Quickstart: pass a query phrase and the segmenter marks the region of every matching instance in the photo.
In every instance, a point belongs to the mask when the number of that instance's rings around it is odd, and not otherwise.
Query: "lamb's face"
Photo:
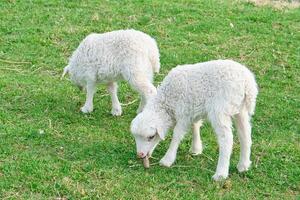
[[[138,114],[136,118],[132,121],[131,126],[131,131],[135,139],[136,143],[137,154],[140,158],[144,158],[146,156],[151,156],[152,153],[157,145],[162,139],[158,131],[159,130],[158,125],[158,118],[156,114],[152,112],[144,111],[142,113]]]

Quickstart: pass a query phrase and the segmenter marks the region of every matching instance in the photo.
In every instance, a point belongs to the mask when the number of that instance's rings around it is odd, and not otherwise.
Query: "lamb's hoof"
[[[203,148],[201,147],[197,148],[193,147],[190,148],[190,153],[194,156],[202,154],[203,150]]]
[[[82,111],[80,112],[87,114],[87,113],[91,113],[93,110],[93,108],[85,106],[83,106],[80,110]]]
[[[174,159],[172,159],[167,157],[163,157],[160,161],[161,162],[159,162],[161,166],[168,167],[172,167],[170,166],[174,163]]]
[[[251,165],[251,161],[247,162],[241,163],[238,163],[237,168],[240,173],[243,172],[248,171]]]
[[[113,116],[121,116],[122,112],[122,111],[121,107],[116,107],[118,108],[112,108],[111,113]]]
[[[212,177],[214,181],[218,181],[225,180],[228,176],[228,174],[217,174],[217,173],[212,176]]]

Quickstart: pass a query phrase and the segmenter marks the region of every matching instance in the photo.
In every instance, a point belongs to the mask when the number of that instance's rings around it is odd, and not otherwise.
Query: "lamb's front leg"
[[[194,123],[193,125],[193,129],[192,131],[193,135],[192,140],[192,145],[190,149],[190,152],[194,155],[198,155],[202,153],[203,148],[201,139],[200,134],[200,127],[201,127],[203,122],[201,121],[203,120],[199,120],[199,121]]]
[[[122,109],[118,98],[117,93],[118,86],[116,82],[112,82],[108,84],[108,90],[111,96],[112,102],[112,107],[111,114],[115,116],[120,116],[122,113]]]
[[[212,117],[210,117],[211,121],[211,123],[216,133],[219,146],[219,155],[217,167],[215,174],[213,175],[213,179],[217,181],[224,179],[226,179],[228,176],[229,171],[230,159],[232,151],[233,141],[233,136],[231,126],[231,120],[230,116],[219,114],[219,115]]]
[[[181,141],[184,137],[187,131],[187,126],[181,123],[177,123],[174,129],[174,131],[171,143],[168,150],[164,156],[160,161],[160,164],[163,166],[170,167],[175,161],[178,148]]]
[[[93,111],[93,97],[96,91],[96,83],[94,82],[88,82],[86,86],[86,101],[83,107],[81,107],[81,111],[84,113],[89,113]]]

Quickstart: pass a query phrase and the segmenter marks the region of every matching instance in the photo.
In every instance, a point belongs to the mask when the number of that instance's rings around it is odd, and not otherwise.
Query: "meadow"
[[[232,0],[146,1],[142,0],[110,1],[86,0],[82,1],[34,0],[0,0],[0,199],[215,199],[300,199],[300,189],[300,8],[283,8],[279,9],[268,6],[258,6],[245,1]],[[158,165],[159,160],[167,150],[170,140],[170,136],[158,146],[151,161],[153,165],[146,171],[142,166],[141,161],[137,159],[134,140],[129,131],[130,122],[135,117],[138,104],[138,94],[130,88],[126,81],[121,83],[119,89],[120,102],[124,104],[122,117],[114,117],[110,114],[111,102],[105,87],[99,86],[94,103],[95,111],[88,115],[80,113],[79,108],[84,102],[86,96],[67,79],[59,80],[63,68],[67,63],[69,57],[84,37],[92,32],[105,32],[115,30],[132,28],[146,32],[157,40],[161,55],[161,73],[155,76],[155,86],[159,84],[167,73],[178,64],[202,62],[217,59],[233,59],[247,66],[255,73],[259,88],[256,111],[252,121],[253,127],[252,167],[250,171],[241,174],[236,170],[239,154],[239,145],[235,132],[233,153],[231,158],[230,177],[225,181],[215,182],[211,179],[217,163],[218,149],[215,136],[209,123],[205,123],[201,131],[205,151],[199,157],[188,154],[192,136],[189,133],[180,146],[176,162],[172,168],[165,168]]]

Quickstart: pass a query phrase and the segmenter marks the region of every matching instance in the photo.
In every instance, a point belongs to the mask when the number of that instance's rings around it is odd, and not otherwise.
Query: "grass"
[[[277,10],[270,7],[259,7],[243,1],[174,1],[170,2],[161,0],[147,1],[31,1],[0,0],[0,183],[0,199],[7,199],[148,199],[300,199],[300,77],[300,9],[287,9]],[[145,171],[140,161],[136,159],[134,141],[129,131],[129,125],[134,116],[139,102],[123,107],[124,114],[117,118],[110,115],[110,98],[102,85],[95,96],[95,111],[89,115],[80,114],[79,109],[84,101],[84,95],[66,79],[62,81],[59,78],[69,56],[83,38],[91,32],[103,32],[134,27],[155,37],[160,47],[162,69],[160,74],[156,76],[156,84],[161,81],[171,68],[178,64],[191,63],[223,58],[230,58],[247,65],[256,75],[260,89],[255,116],[253,120],[253,150],[252,155],[253,165],[250,171],[240,175],[235,168],[238,160],[239,148],[236,136],[231,163],[229,179],[220,183],[211,181],[217,162],[218,151],[215,137],[209,124],[205,124],[202,130],[202,135],[205,146],[204,155],[193,157],[188,153],[191,139],[190,135],[182,142],[174,168],[167,169],[156,165]],[[122,83],[119,92],[121,103],[127,103],[139,97],[126,83]],[[170,141],[170,137],[156,149],[152,163],[157,163],[165,152]]]

